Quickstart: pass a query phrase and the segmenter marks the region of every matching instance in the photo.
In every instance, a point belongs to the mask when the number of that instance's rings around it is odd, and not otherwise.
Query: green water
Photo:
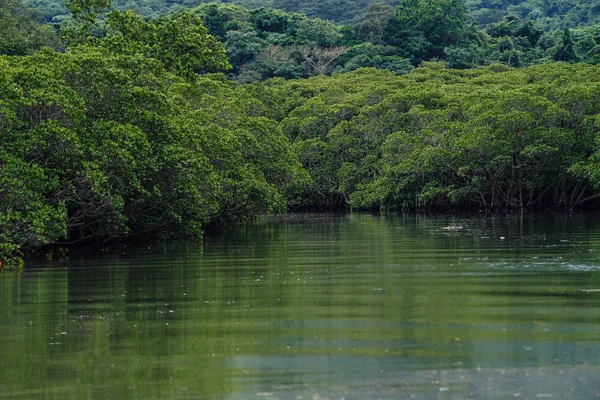
[[[350,215],[292,215],[280,218],[268,218],[207,237],[203,244],[183,243],[120,250],[120,254],[27,266],[23,271],[0,271],[0,398],[97,399],[434,399],[511,399],[515,398],[594,399],[600,397],[600,214],[473,217],[438,217],[354,214]]]

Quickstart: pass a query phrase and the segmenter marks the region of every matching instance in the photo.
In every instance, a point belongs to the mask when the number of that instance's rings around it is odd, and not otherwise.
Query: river
[[[361,214],[294,214],[267,218],[206,236],[203,243],[152,244],[89,257],[27,265],[22,270],[0,270],[0,398],[23,399],[260,399],[326,400],[375,399],[591,399],[600,397],[600,214],[565,214],[470,216],[377,215]]]

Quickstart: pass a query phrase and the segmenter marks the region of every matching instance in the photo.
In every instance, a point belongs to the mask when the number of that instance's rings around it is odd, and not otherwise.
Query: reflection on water
[[[0,271],[0,398],[181,399],[476,399],[523,398],[587,399],[600,397],[600,220],[597,215],[562,215],[491,217],[446,217],[301,214],[268,218],[205,238],[204,244],[172,244],[124,250],[122,255],[31,266],[20,272]]]

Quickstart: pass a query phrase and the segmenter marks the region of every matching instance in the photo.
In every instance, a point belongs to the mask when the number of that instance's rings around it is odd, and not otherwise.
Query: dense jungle
[[[518,1],[406,0],[401,2],[256,0],[224,3],[89,0],[43,1],[0,0],[0,259],[7,263],[37,249],[101,246],[118,240],[142,238],[200,238],[207,227],[233,223],[259,215],[297,209],[437,210],[466,209],[474,211],[560,209],[599,206],[600,187],[600,3],[589,1]]]

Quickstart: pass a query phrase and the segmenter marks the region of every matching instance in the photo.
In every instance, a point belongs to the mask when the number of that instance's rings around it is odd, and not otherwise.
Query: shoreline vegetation
[[[268,8],[247,9],[233,5],[205,4],[191,10],[146,20],[132,11],[102,12],[111,5],[105,0],[72,0],[65,3],[73,16],[59,25],[46,23],[17,0],[5,0],[0,6],[0,149],[0,260],[5,264],[18,261],[25,252],[42,248],[67,249],[72,246],[98,246],[123,239],[201,237],[206,227],[232,223],[259,215],[296,209],[443,210],[458,208],[488,211],[591,207],[600,204],[600,68],[594,64],[598,38],[592,17],[579,29],[544,30],[530,20],[504,14],[481,30],[474,26],[465,4],[457,0],[407,1],[394,8],[374,5],[360,22],[339,26],[331,22]]]

